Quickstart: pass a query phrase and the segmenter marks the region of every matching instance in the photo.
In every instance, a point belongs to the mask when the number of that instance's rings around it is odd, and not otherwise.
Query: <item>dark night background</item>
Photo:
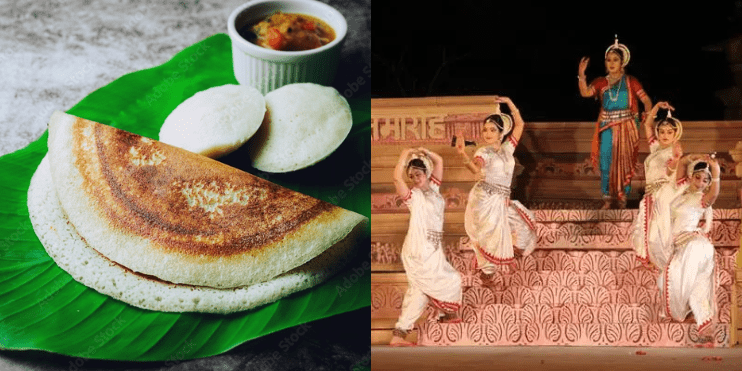
[[[653,101],[666,100],[676,107],[675,117],[685,120],[708,120],[739,119],[725,115],[725,105],[717,93],[735,86],[735,79],[725,51],[727,40],[742,35],[742,1],[698,1],[690,2],[646,1],[633,3],[624,1],[567,2],[563,1],[541,2],[523,0],[493,1],[472,0],[415,2],[374,0],[372,4],[373,64],[372,97],[377,98],[499,94],[511,97],[527,121],[594,121],[600,106],[595,100],[579,97],[576,77],[580,58],[588,55],[591,59],[586,74],[589,80],[605,74],[603,59],[605,49],[613,43],[614,33],[631,51],[631,60],[625,71],[638,78]]]

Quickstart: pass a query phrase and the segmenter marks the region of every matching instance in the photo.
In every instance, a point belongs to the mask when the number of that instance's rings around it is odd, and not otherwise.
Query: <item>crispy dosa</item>
[[[56,195],[67,218],[84,241],[102,256],[136,273],[152,276],[169,283],[220,288],[242,287],[263,282],[302,265],[342,240],[367,219],[363,216],[277,185],[203,156],[125,131],[55,111],[49,122],[49,162]]]
[[[271,302],[321,283],[340,270],[357,251],[355,239],[363,223],[341,241],[305,264],[265,282],[239,288],[221,289],[200,286],[178,285],[162,281],[150,276],[138,274],[106,258],[88,245],[68,220],[56,195],[47,157],[45,157],[34,174],[29,188],[28,207],[33,228],[48,253],[60,267],[66,271],[77,281],[99,292],[140,308],[160,311],[226,313],[250,309]]]

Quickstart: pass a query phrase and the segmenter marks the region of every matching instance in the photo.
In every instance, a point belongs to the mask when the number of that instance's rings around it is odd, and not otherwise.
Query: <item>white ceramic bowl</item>
[[[288,84],[303,82],[309,82],[329,86],[334,78],[338,67],[341,47],[347,32],[347,22],[340,12],[328,5],[314,0],[259,0],[245,3],[233,11],[228,20],[228,31],[232,44],[233,65],[235,77],[240,84],[252,86],[264,94]],[[280,51],[264,48],[247,41],[239,35],[238,30],[245,25],[257,22],[277,11],[288,13],[298,13],[314,16],[324,21],[334,29],[336,37],[333,41],[319,48],[303,51]]]

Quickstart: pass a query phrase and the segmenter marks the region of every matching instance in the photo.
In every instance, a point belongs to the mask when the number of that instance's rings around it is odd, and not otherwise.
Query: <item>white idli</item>
[[[263,125],[249,142],[249,154],[254,168],[267,172],[280,173],[292,171],[308,167],[324,159],[337,149],[347,136],[352,126],[352,117],[350,107],[346,99],[333,88],[310,83],[288,84],[265,95],[267,111]]]
[[[259,128],[263,120],[266,109],[265,100],[262,94],[254,87],[239,85],[223,85],[200,91],[177,106],[166,119],[160,130],[159,141],[196,153],[213,158],[217,158],[230,153],[244,144]]]

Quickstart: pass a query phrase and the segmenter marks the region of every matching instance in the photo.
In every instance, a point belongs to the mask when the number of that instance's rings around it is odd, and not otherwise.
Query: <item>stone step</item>
[[[446,324],[425,322],[420,325],[418,337],[419,345],[432,346],[511,346],[515,345],[540,346],[616,346],[693,347],[700,346],[696,323],[523,323],[476,324],[472,323]],[[712,324],[714,347],[730,347],[730,326],[726,324]]]
[[[556,305],[550,304],[496,304],[464,305],[460,312],[463,322],[468,323],[488,324],[505,323],[571,323],[575,324],[604,323],[641,323],[670,323],[670,319],[661,316],[664,303],[653,302],[640,304],[608,303],[595,304],[581,303],[569,303]],[[714,319],[716,323],[731,323],[730,301],[723,300],[718,303],[719,309]],[[434,321],[436,318],[429,317],[428,321]]]
[[[569,304],[600,305],[615,304],[643,304],[664,303],[664,299],[660,297],[659,290],[652,287],[648,288],[640,286],[630,286],[619,289],[610,289],[600,286],[586,286],[578,288],[568,288],[557,286],[543,286],[539,287],[509,287],[502,289],[494,289],[478,287],[473,287],[465,289],[462,296],[462,306],[479,306],[489,304],[522,305],[531,304],[546,304],[554,306]],[[718,286],[716,292],[716,301],[719,305],[732,302],[732,285]]]
[[[633,250],[599,249],[536,249],[530,256],[515,258],[515,269],[521,271],[546,271],[567,270],[584,273],[592,271],[609,271],[620,273],[640,269],[646,270],[636,258]],[[389,244],[373,242],[371,248],[372,272],[403,272],[404,268],[400,259],[398,248]],[[474,254],[467,239],[465,243],[455,246],[444,241],[443,248],[449,262],[463,274],[468,275],[474,275]],[[734,254],[738,246],[721,246],[716,244],[716,262],[720,269],[734,271],[736,266]]]

